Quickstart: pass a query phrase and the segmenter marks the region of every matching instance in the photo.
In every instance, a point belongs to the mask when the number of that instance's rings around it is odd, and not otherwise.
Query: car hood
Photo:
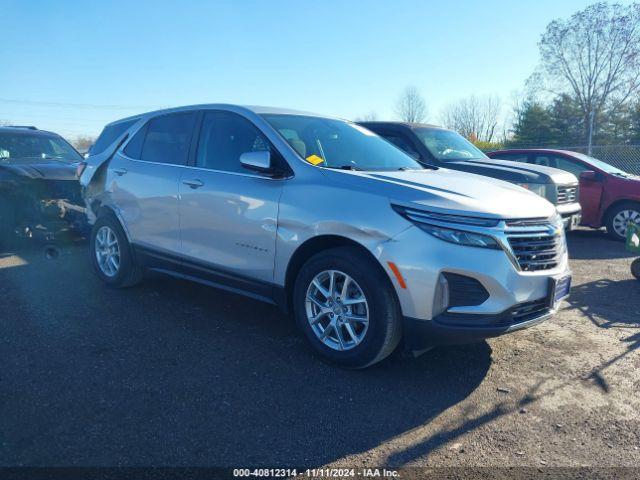
[[[577,184],[578,180],[573,174],[559,169],[533,164],[505,160],[493,159],[477,159],[452,162],[451,167],[473,173],[490,176],[511,182],[524,183],[536,183],[549,184],[553,183],[561,185],[572,184]]]
[[[548,218],[554,214],[556,207],[538,195],[512,184],[483,176],[442,168],[436,170],[390,171],[376,171],[366,172],[322,169],[331,180],[347,185],[352,189],[387,196],[391,203],[437,212],[491,218]]]
[[[31,158],[20,158],[16,159],[0,159],[0,170],[10,171],[12,173],[19,176],[31,179],[60,180],[76,180],[76,169],[79,163],[70,163],[53,159]]]

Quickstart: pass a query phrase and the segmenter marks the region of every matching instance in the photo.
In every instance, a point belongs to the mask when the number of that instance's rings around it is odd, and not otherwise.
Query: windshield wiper
[[[429,164],[420,162],[420,166],[424,169],[428,169],[437,170],[439,167]],[[419,170],[419,169],[408,167],[400,167],[396,170],[403,171]]]
[[[364,169],[354,165],[344,164],[346,165],[334,166],[326,166],[326,168],[337,169],[347,170],[360,171],[364,171]]]

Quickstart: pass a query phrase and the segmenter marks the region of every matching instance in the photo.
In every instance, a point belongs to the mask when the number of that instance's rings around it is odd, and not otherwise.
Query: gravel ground
[[[84,245],[64,245],[57,260],[46,259],[41,249],[33,246],[0,256],[0,466],[287,466],[469,466],[480,467],[623,466],[640,468],[640,283],[630,276],[631,258],[622,244],[607,240],[601,232],[580,230],[569,235],[574,282],[571,298],[557,316],[534,328],[478,344],[435,349],[416,359],[395,355],[379,366],[365,371],[344,371],[326,365],[313,356],[289,319],[270,306],[202,286],[163,277],[152,277],[138,287],[121,291],[104,288],[90,270]]]

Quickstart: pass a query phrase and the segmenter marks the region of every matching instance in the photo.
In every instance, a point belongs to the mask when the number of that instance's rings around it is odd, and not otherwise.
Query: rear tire
[[[640,204],[635,202],[625,202],[618,205],[608,213],[606,221],[607,234],[612,238],[621,241],[626,241],[626,223],[630,221],[640,224]]]
[[[106,214],[99,217],[94,224],[91,232],[89,252],[92,264],[97,275],[103,282],[112,287],[121,288],[132,286],[140,282],[143,276],[143,269],[136,264],[132,248],[128,241],[125,233],[119,222],[113,214]]]
[[[354,247],[340,247],[318,253],[305,263],[298,274],[293,294],[293,304],[296,321],[313,348],[325,359],[332,363],[349,368],[365,368],[386,358],[397,346],[401,338],[402,317],[400,307],[391,283],[385,272],[365,253]]]

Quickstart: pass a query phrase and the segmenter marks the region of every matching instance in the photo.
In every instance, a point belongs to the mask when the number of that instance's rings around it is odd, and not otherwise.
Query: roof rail
[[[38,130],[38,128],[34,126],[13,125],[12,125],[11,125],[6,126],[10,128],[25,129],[34,130]]]

